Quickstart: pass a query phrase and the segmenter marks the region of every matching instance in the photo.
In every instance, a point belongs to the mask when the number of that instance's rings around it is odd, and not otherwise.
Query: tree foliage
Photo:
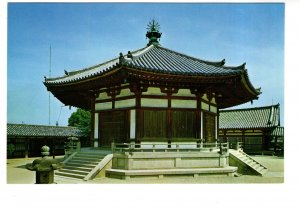
[[[15,145],[11,144],[8,144],[7,147],[7,154],[8,156],[12,156],[15,150]]]
[[[91,115],[90,111],[87,111],[79,108],[75,111],[77,112],[73,112],[68,120],[68,125],[70,126],[74,126],[79,128],[82,133],[84,137],[89,137],[91,132]]]

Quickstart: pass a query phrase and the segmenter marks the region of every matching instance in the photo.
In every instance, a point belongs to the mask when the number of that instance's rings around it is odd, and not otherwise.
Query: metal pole
[[[51,78],[51,46],[50,44],[50,49],[49,64],[49,78]],[[49,92],[49,107],[48,105],[49,111],[49,119],[48,123],[50,127],[50,117],[51,113],[50,104],[50,90]]]

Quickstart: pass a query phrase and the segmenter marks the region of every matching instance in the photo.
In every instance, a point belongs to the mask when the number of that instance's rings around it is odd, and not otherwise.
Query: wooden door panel
[[[125,143],[128,139],[127,140],[129,133],[129,129],[128,112],[126,111],[107,111],[109,112],[104,112],[100,114],[100,124],[99,128],[100,128],[99,132],[100,136],[100,145],[106,147],[110,147],[112,142],[119,143]]]

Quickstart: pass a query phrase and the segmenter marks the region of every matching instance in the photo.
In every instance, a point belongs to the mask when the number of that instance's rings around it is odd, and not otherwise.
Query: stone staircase
[[[74,154],[64,162],[64,167],[60,169],[55,172],[55,176],[60,176],[68,178],[89,180],[87,179],[88,175],[99,165],[106,155],[106,154],[99,153],[93,152],[79,152]]]
[[[238,168],[238,173],[245,174],[260,175],[262,176],[266,174],[268,170],[267,167],[263,166],[262,164],[258,162],[248,155],[241,150],[237,150],[231,149],[229,151],[229,165],[232,166],[237,166]]]

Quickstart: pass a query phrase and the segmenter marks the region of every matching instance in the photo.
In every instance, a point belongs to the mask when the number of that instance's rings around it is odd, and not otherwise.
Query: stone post
[[[204,142],[206,140],[202,138],[200,141],[200,146],[201,150],[203,148],[203,144]]]
[[[54,170],[56,170],[60,168],[62,168],[63,164],[57,160],[48,158],[50,149],[49,147],[45,145],[45,146],[42,147],[42,153],[41,151],[42,156],[43,157],[39,159],[35,159],[32,163],[33,164],[27,164],[26,167],[27,169],[32,171],[36,171],[36,184],[53,184],[54,182]]]
[[[114,140],[114,138],[111,144],[111,150],[113,154],[115,149],[116,148]]]

